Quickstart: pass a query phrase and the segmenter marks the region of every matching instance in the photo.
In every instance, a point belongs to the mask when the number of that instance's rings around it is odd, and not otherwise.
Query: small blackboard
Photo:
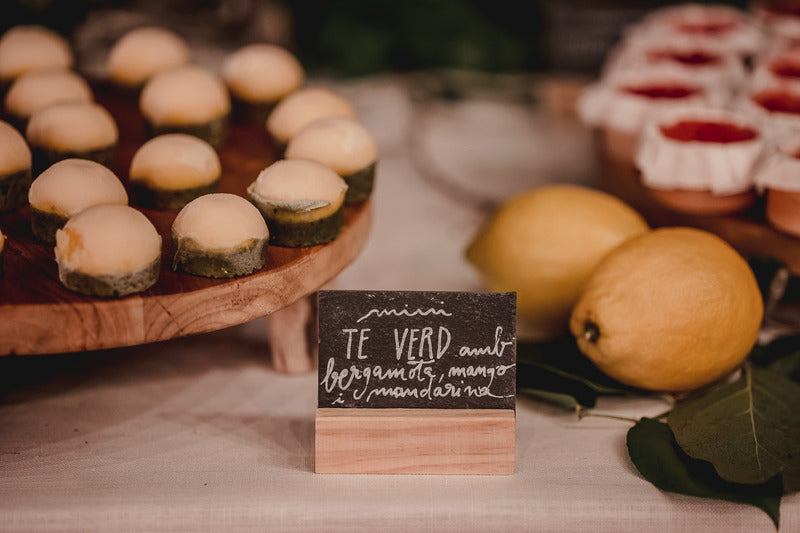
[[[398,291],[320,291],[319,296],[319,408],[419,408],[442,409],[515,409],[516,321],[516,294],[510,293],[423,292]]]

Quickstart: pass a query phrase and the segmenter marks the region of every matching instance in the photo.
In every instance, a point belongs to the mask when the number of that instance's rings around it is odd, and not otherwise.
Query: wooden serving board
[[[0,216],[0,227],[6,236],[4,274],[0,280],[0,355],[69,352],[135,345],[224,328],[272,313],[313,292],[336,275],[355,259],[365,244],[370,225],[371,209],[368,203],[345,208],[343,231],[337,239],[326,245],[297,249],[269,246],[266,266],[253,275],[219,281],[171,271],[171,225],[177,213],[141,208],[142,212],[151,220],[161,235],[163,244],[161,270],[158,282],[148,291],[120,299],[101,299],[83,296],[68,291],[59,283],[53,248],[36,242],[31,234],[28,207]],[[219,150],[223,172],[220,191],[246,196],[245,189],[261,170],[276,159],[264,127],[232,123],[227,141]],[[99,86],[94,89],[97,101],[112,113],[121,132],[114,170],[127,186],[129,165],[134,153],[146,139],[145,124],[132,97],[118,94],[109,88]]]
[[[651,226],[687,226],[694,227],[714,233],[728,242],[746,258],[770,258],[784,263],[793,275],[800,275],[800,238],[777,231],[765,222],[763,200],[759,200],[756,205],[744,213],[724,216],[703,216],[680,213],[667,208],[658,202],[647,188],[642,185],[637,171],[630,167],[623,167],[612,162],[600,155],[600,184],[602,188],[618,197],[639,211],[647,220]]]

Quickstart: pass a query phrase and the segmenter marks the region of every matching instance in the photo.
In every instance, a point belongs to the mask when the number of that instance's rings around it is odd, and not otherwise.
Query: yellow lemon
[[[652,231],[626,242],[608,255],[593,273],[572,313],[570,327],[582,352],[606,374],[625,384],[650,390],[677,391],[691,390],[710,383],[727,374],[740,364],[755,343],[763,315],[762,298],[753,273],[741,256],[723,240],[705,231],[687,228],[666,228]]]
[[[539,188],[516,196],[503,205],[467,249],[466,256],[483,275],[490,289],[494,291],[517,291],[518,313],[522,326],[528,326],[533,336],[548,337],[567,332],[570,312],[590,274],[600,260],[611,250],[630,238],[648,230],[647,224],[637,212],[616,197],[593,189],[569,185],[553,185]]]

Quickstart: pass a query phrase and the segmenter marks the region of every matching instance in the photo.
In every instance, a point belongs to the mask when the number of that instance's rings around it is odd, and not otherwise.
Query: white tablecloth
[[[313,474],[315,375],[286,376],[273,373],[268,364],[262,319],[224,331],[152,345],[90,353],[0,359],[0,531],[582,531],[775,531],[767,515],[752,507],[662,493],[639,476],[628,459],[625,447],[626,422],[596,418],[577,419],[573,414],[522,398],[518,399],[516,467],[512,476],[379,476],[319,475]],[[427,108],[422,124],[400,83],[384,78],[340,88],[357,104],[363,120],[379,140],[382,155],[375,198],[375,227],[363,255],[335,281],[338,288],[473,290],[481,288],[480,278],[462,258],[464,247],[486,215],[471,200],[509,193],[542,181],[587,179],[591,172],[588,137],[576,125],[509,104],[474,102]],[[660,400],[607,399],[596,410],[628,417],[652,416],[666,409]],[[800,498],[796,495],[783,500],[781,531],[800,531]],[[423,176],[411,161],[431,165],[425,172],[440,173],[438,181]],[[428,152],[409,154],[409,145]]]

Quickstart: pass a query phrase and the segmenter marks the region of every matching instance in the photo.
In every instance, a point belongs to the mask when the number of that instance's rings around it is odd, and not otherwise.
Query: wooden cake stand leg
[[[316,327],[317,317],[317,296],[315,292],[292,304],[271,314],[267,318],[268,342],[273,367],[275,371],[283,373],[301,373],[313,371],[317,364],[318,347]]]

